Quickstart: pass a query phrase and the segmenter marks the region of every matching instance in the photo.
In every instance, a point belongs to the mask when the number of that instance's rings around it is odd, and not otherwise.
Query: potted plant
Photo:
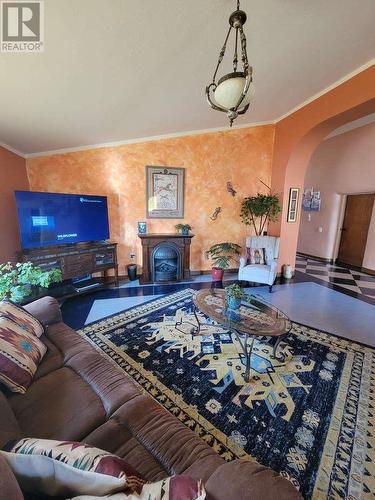
[[[17,263],[14,267],[10,262],[6,263],[0,264],[0,300],[6,299],[10,299],[15,302],[21,302],[32,293],[32,287],[39,287],[48,288],[51,284],[61,282],[62,278],[61,269],[52,269],[48,271],[43,271],[40,267],[36,266],[30,262],[22,263]]]
[[[248,225],[253,224],[256,236],[262,235],[267,223],[270,221],[276,221],[281,210],[279,196],[270,194],[268,195],[258,193],[257,196],[248,197],[243,200],[241,206],[241,217],[243,222]]]
[[[246,298],[246,294],[242,288],[237,284],[233,284],[226,287],[225,288],[225,292],[228,309],[237,309],[241,306],[241,301]]]
[[[235,260],[236,256],[240,255],[241,247],[234,243],[224,242],[212,245],[209,250],[206,251],[206,258],[211,258],[214,264],[212,270],[212,277],[214,281],[222,281],[224,273],[224,269],[227,269],[231,260]]]
[[[183,235],[189,235],[189,231],[193,228],[188,224],[184,224],[180,223],[175,226],[175,227],[178,232]]]

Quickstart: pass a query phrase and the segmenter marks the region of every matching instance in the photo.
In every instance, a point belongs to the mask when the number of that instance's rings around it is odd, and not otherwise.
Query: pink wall
[[[322,203],[321,212],[310,212],[311,221],[308,220],[308,212],[302,211],[298,244],[298,251],[308,254],[329,259],[335,258],[335,246],[339,221],[340,211],[343,195],[375,192],[375,124],[370,124],[326,140],[316,149],[310,161],[305,178],[305,187],[321,191]],[[375,209],[374,209],[363,263],[364,267],[375,271]],[[323,227],[323,232],[318,231],[319,226]]]
[[[14,190],[29,190],[29,184],[26,169],[26,164],[25,159],[5,149],[0,146],[0,240],[0,262],[14,261],[15,257],[15,252],[20,249],[20,245],[15,201],[14,194]]]

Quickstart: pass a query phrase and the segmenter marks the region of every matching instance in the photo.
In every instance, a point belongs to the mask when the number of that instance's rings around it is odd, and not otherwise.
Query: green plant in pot
[[[189,235],[189,231],[193,228],[188,224],[184,224],[180,223],[175,226],[175,227],[178,232],[183,235]]]
[[[240,255],[241,247],[234,243],[226,242],[213,244],[206,252],[206,257],[211,259],[213,263],[212,273],[212,277],[214,281],[221,281],[223,278],[224,270],[228,268],[231,261],[233,260],[235,261],[237,256]]]
[[[237,284],[233,284],[226,287],[225,288],[225,292],[227,305],[228,309],[237,309],[241,306],[241,301],[245,299],[246,298],[246,294],[242,288]]]
[[[241,206],[241,216],[242,220],[245,224],[254,226],[256,236],[262,235],[269,221],[276,221],[281,210],[280,200],[279,202],[279,196],[271,194],[267,195],[258,193],[257,196],[248,197],[243,200]]]
[[[62,280],[62,275],[60,269],[52,269],[44,272],[40,267],[36,266],[30,262],[22,263],[18,263],[14,266],[9,262],[7,263],[0,264],[0,300],[9,299],[15,302],[21,302],[32,293],[33,287],[37,287],[48,288],[51,284],[61,282]]]

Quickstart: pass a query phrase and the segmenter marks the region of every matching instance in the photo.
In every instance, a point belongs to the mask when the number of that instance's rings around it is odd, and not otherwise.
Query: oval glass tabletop
[[[252,335],[277,337],[284,335],[290,331],[291,327],[291,323],[287,315],[271,304],[263,300],[258,296],[248,294],[238,309],[228,309],[224,289],[202,289],[195,294],[193,298],[194,304],[200,311],[229,329]]]

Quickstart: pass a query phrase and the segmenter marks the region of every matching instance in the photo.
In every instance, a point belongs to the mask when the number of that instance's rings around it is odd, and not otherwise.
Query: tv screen
[[[22,247],[24,249],[71,243],[105,240],[109,238],[109,231],[107,201],[106,197],[101,196],[66,194],[23,191],[15,191]]]

